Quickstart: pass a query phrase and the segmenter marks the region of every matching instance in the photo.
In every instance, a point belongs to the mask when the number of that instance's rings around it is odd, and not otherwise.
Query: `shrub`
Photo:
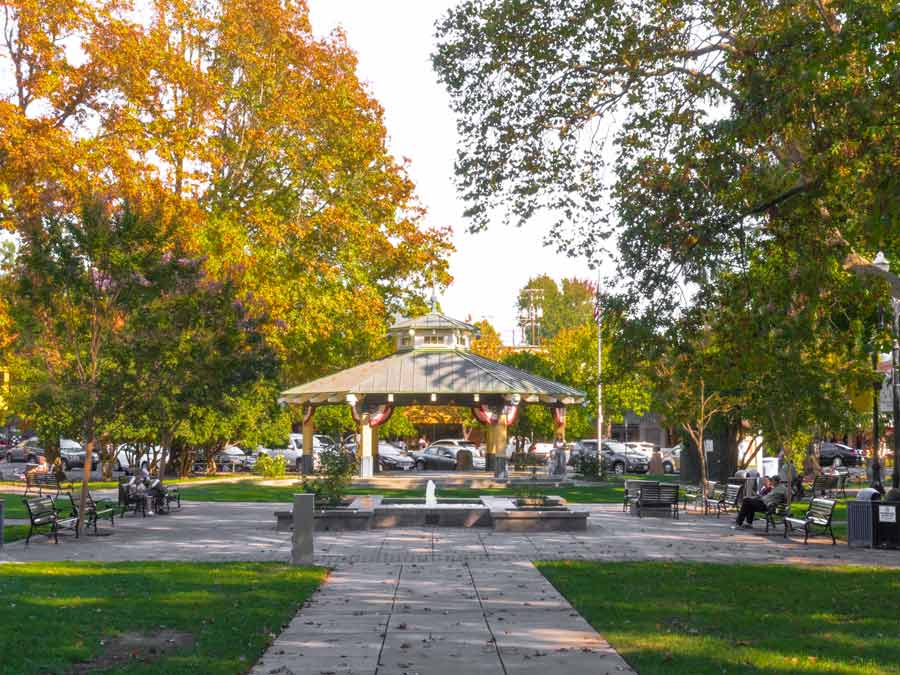
[[[576,469],[585,479],[597,479],[600,477],[601,469],[599,458],[595,455],[587,454],[580,454],[576,461]]]
[[[254,473],[267,478],[284,478],[286,471],[286,461],[284,456],[280,455],[274,458],[266,454],[260,454],[254,467]]]
[[[356,457],[341,448],[321,450],[319,458],[320,464],[316,477],[311,479],[304,479],[302,484],[305,491],[316,494],[316,503],[327,506],[340,505],[357,467]]]

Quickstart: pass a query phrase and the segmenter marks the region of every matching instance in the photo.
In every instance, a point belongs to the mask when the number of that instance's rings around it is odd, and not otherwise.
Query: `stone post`
[[[360,425],[360,452],[359,456],[360,466],[359,470],[361,478],[371,478],[373,475],[373,461],[374,450],[377,445],[377,439],[378,435],[377,430],[369,425],[369,415],[366,413],[361,416]]]
[[[294,494],[293,513],[293,525],[291,561],[293,565],[312,565],[314,556],[314,495],[310,493]]]
[[[312,474],[314,471],[314,441],[313,437],[314,431],[314,417],[312,414],[308,420],[304,421],[302,425],[302,446],[301,470],[303,474]]]

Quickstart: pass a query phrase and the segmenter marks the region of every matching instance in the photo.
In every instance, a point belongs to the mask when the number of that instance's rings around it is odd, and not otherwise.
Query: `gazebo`
[[[282,392],[280,402],[302,407],[303,457],[301,468],[306,474],[313,471],[314,410],[322,405],[349,404],[360,431],[360,476],[371,477],[377,464],[378,427],[389,419],[395,407],[414,405],[446,405],[470,407],[478,420],[486,425],[486,468],[500,476],[506,473],[507,428],[515,422],[520,406],[530,404],[546,405],[553,411],[557,439],[565,439],[566,406],[583,403],[585,392],[480,356],[471,351],[472,340],[480,335],[477,327],[433,311],[421,317],[400,320],[388,330],[397,350],[389,356],[338,372]]]

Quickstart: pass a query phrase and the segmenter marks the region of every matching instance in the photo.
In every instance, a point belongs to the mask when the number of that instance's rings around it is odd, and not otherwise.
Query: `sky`
[[[341,25],[351,48],[359,55],[358,74],[384,109],[390,150],[396,157],[409,159],[409,172],[416,186],[420,201],[427,210],[426,225],[453,227],[455,251],[449,262],[453,285],[438,295],[443,312],[458,319],[490,320],[507,344],[522,342],[516,330],[515,299],[530,277],[544,272],[558,280],[565,277],[595,278],[585,260],[568,258],[541,244],[547,226],[537,221],[520,229],[498,223],[485,232],[470,234],[463,216],[464,205],[456,192],[453,176],[456,142],[455,119],[448,96],[431,66],[430,55],[434,46],[434,22],[456,3],[452,0],[308,0],[314,33],[324,35]]]

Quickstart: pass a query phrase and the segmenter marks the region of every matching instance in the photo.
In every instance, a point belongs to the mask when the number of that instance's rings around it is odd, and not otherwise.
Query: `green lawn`
[[[181,488],[182,499],[197,501],[291,502],[295,493],[301,491],[300,486],[264,486],[255,481],[243,481],[235,483],[225,483]],[[559,495],[571,502],[580,503],[620,503],[623,497],[623,488],[617,485],[590,485],[592,486],[561,488],[544,488],[545,493]],[[515,495],[517,490],[508,488],[467,488],[441,487],[438,481],[437,491],[438,497],[449,497],[472,498],[481,495]],[[377,494],[392,498],[405,497],[415,497],[424,498],[424,489],[407,490],[403,489],[389,489],[378,487],[351,487],[347,493],[352,495]]]
[[[268,563],[225,563],[221,564],[140,562],[136,563],[33,563],[0,565],[0,596],[4,608],[0,613],[0,634],[14,640],[15,649],[5,649],[0,664],[0,673],[16,674],[60,672],[175,673],[239,673],[248,671],[273,638],[326,576],[325,570]],[[72,666],[123,650],[115,636],[127,632],[151,637],[163,630],[189,634],[195,643],[161,655],[148,653],[151,646],[124,648],[125,661],[100,668],[84,665],[76,669]]]
[[[6,519],[23,519],[28,518],[27,510],[23,502],[23,495],[15,493],[0,493],[0,500],[4,501],[4,514]]]
[[[5,543],[10,543],[26,537],[29,527],[28,525],[5,525],[3,529],[3,539]]]
[[[900,672],[900,634],[897,630],[900,580],[896,570],[842,567],[831,568],[655,562],[611,563],[560,561],[537,563],[542,573],[641,675],[664,675],[831,673],[870,675]]]

